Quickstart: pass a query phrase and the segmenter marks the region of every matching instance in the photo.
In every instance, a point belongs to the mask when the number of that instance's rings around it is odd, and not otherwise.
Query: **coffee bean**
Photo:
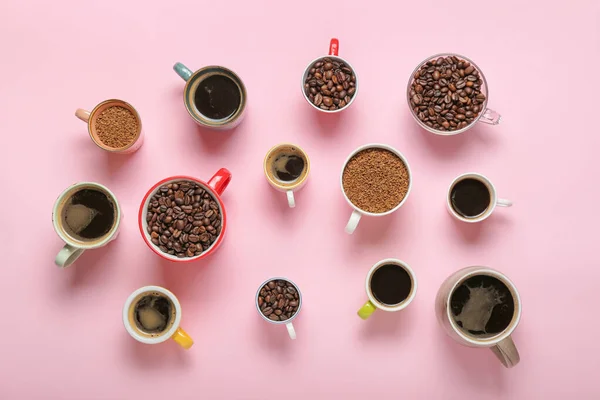
[[[325,110],[335,110],[345,108],[349,103],[351,98],[355,95],[356,91],[355,85],[356,79],[354,72],[344,62],[333,61],[330,57],[326,57],[316,62],[309,70],[309,73],[305,80],[304,89],[307,96],[315,106]]]
[[[287,281],[283,280],[271,280],[260,289],[258,299],[258,306],[264,316],[274,321],[282,321],[290,319],[298,310],[299,304],[298,293],[294,285]],[[291,300],[285,297],[292,296]],[[294,294],[296,297],[294,300]]]

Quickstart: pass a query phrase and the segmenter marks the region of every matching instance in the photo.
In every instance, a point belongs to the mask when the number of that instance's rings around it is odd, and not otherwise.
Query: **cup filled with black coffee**
[[[490,268],[478,266],[474,266],[459,270],[446,279],[442,284],[438,291],[435,303],[437,319],[440,325],[450,337],[462,344],[472,347],[486,347],[491,349],[505,367],[509,368],[514,366],[520,361],[520,357],[511,335],[519,323],[521,315],[521,301],[516,287],[504,274]]]
[[[221,245],[226,229],[226,216],[225,209],[221,196],[231,180],[231,173],[223,167],[207,182],[188,176],[173,176],[162,180],[152,186],[143,199],[140,207],[138,219],[139,228],[143,238],[148,247],[158,255],[170,261],[183,262],[195,261],[211,254]]]
[[[407,307],[415,297],[417,289],[417,282],[415,274],[408,264],[400,260],[391,258],[382,260],[375,264],[368,273],[366,279],[366,289],[368,300],[358,311],[358,316],[365,320],[369,318],[376,309],[392,312],[399,311]]]
[[[490,216],[497,206],[504,207],[509,207],[513,204],[510,200],[498,198],[495,187],[487,177],[477,173],[465,173],[454,179],[449,188],[446,201],[448,210],[452,216],[463,222],[472,223],[483,221]]]
[[[336,113],[349,107],[354,101],[358,92],[358,80],[354,69],[349,62],[338,56],[339,50],[339,40],[334,38],[330,42],[329,52],[327,56],[319,57],[309,63],[304,72],[302,79],[302,93],[307,102],[314,108],[319,111],[327,113]]]
[[[347,233],[352,234],[356,228],[362,216],[383,216],[391,214],[400,208],[405,202],[411,190],[412,182],[410,167],[405,157],[397,150],[390,146],[383,144],[374,143],[362,146],[353,151],[346,160],[341,172],[340,183],[343,195],[350,206],[354,209],[345,229]]]
[[[107,187],[95,182],[80,182],[69,187],[61,193],[54,204],[52,218],[54,228],[59,237],[66,243],[54,260],[58,267],[67,267],[73,264],[81,255],[86,250],[94,249],[105,246],[117,237],[122,216],[121,209],[116,197]]]
[[[285,325],[291,339],[296,339],[296,333],[294,328],[292,322],[297,316],[302,306],[302,295],[297,285],[289,279],[281,277],[275,277],[264,281],[259,287],[255,297],[255,302],[257,310],[260,316],[266,321],[274,324]]]
[[[410,77],[407,88],[407,100],[413,117],[421,127],[432,133],[440,135],[453,135],[461,133],[473,127],[475,123],[479,121],[487,124],[496,125],[500,123],[501,117],[496,111],[487,108],[489,93],[487,82],[482,71],[472,60],[460,55],[449,53],[435,55],[427,58],[416,67]]]
[[[204,127],[221,130],[231,129],[237,126],[243,119],[247,99],[246,88],[238,75],[229,69],[221,66],[207,66],[193,72],[181,63],[177,63],[172,67],[178,75],[186,81],[184,92],[184,103],[188,112],[196,123]]]
[[[193,340],[180,326],[182,315],[181,306],[175,295],[167,289],[157,286],[145,286],[134,291],[125,302],[122,313],[123,322],[126,330],[135,340],[147,344],[156,344],[164,342],[171,338],[183,348],[188,350],[193,344]]]
[[[288,143],[282,143],[271,148],[267,153],[264,160],[263,167],[265,175],[269,184],[278,191],[285,192],[287,197],[289,207],[294,209],[295,205],[294,192],[299,190],[306,184],[310,168],[310,161],[306,153],[299,146]]]
[[[106,151],[118,154],[131,154],[140,148],[143,142],[144,134],[142,128],[141,118],[135,108],[130,104],[124,101],[116,99],[112,99],[101,102],[91,112],[84,109],[76,109],[75,116],[87,124],[90,137],[97,146]]]

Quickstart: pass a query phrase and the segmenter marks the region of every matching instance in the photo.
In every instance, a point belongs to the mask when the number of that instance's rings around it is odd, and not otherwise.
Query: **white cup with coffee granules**
[[[105,246],[117,237],[119,231],[122,214],[120,206],[114,194],[107,188],[100,184],[92,182],[82,182],[73,185],[61,193],[54,205],[52,217],[54,229],[60,238],[66,243],[54,260],[56,265],[63,268],[72,265],[81,255],[86,250],[94,249]]]
[[[139,342],[147,344],[157,344],[172,339],[185,349],[189,349],[194,343],[192,339],[180,326],[182,315],[181,306],[176,296],[168,290],[159,286],[145,286],[134,291],[125,302],[122,312],[122,317],[125,328],[130,335]]]
[[[353,151],[346,160],[340,176],[340,185],[345,199],[354,210],[344,230],[349,234],[353,233],[363,215],[378,217],[388,215],[399,209],[405,202],[410,192],[412,184],[412,178],[409,165],[405,157],[397,150],[385,144],[374,143],[362,146]]]
[[[308,175],[310,170],[310,160],[306,153],[299,146],[288,143],[282,143],[271,148],[267,153],[265,157],[263,167],[265,175],[269,184],[278,191],[285,192],[287,197],[289,207],[294,209],[295,205],[294,192],[299,190],[306,184]]]
[[[125,101],[114,99],[110,99],[100,103],[90,112],[83,109],[76,109],[75,116],[87,124],[90,136],[96,145],[102,149],[112,153],[125,154],[131,154],[140,148],[143,142],[143,131],[140,117],[135,108]]]

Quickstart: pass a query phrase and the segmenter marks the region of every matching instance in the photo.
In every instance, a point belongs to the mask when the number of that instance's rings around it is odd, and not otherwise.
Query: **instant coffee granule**
[[[409,175],[407,167],[397,155],[387,150],[379,148],[374,148],[361,151],[351,158],[344,170],[342,178],[343,189],[351,203],[362,210],[373,213],[383,213],[395,208],[404,198],[408,192],[409,182]]]
[[[95,122],[95,130],[98,138],[105,146],[117,149],[125,147],[131,144],[136,138],[139,127],[138,121],[135,115],[127,108],[120,106],[111,106],[100,113]]]

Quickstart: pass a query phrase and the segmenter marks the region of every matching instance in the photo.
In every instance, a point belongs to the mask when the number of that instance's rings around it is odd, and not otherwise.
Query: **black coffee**
[[[513,296],[507,286],[496,278],[485,275],[480,275],[469,278],[458,287],[451,296],[451,309],[456,324],[469,334],[477,336],[498,334],[503,331],[509,326],[514,314],[515,308]]]
[[[107,234],[113,226],[116,219],[115,206],[106,194],[100,191],[93,189],[84,189],[75,193],[65,207],[63,213],[63,220],[65,228],[71,234],[86,239],[97,239]]]
[[[288,182],[293,181],[299,178],[303,172],[305,163],[303,158],[295,155],[282,154],[282,155],[277,156],[273,164],[273,168],[274,172],[278,179],[284,181]]]
[[[383,304],[393,306],[398,304],[405,300],[410,294],[412,287],[412,281],[408,272],[400,266],[393,264],[387,264],[378,268],[372,275],[370,283],[371,291],[376,299]]]
[[[173,316],[173,306],[168,298],[158,295],[147,295],[140,299],[140,301],[135,305],[134,314],[134,319],[137,326],[140,330],[149,333],[158,333],[164,331],[168,326]]]
[[[490,192],[485,184],[479,180],[471,178],[467,178],[456,183],[451,190],[451,203],[454,210],[463,216],[469,218],[473,218],[479,216],[485,212],[490,205],[491,197]]]
[[[241,105],[241,96],[239,86],[230,78],[223,75],[212,75],[201,81],[195,92],[194,99],[195,104],[199,112],[207,118],[217,120],[227,119],[233,115]]]

